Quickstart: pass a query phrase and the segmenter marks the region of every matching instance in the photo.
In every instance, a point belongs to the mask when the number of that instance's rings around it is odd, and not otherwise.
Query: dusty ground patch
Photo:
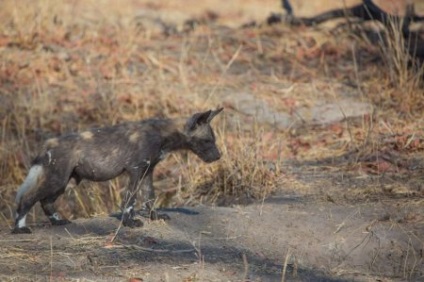
[[[21,281],[67,280],[93,281],[121,281],[136,277],[146,281],[280,281],[283,276],[289,281],[372,281],[383,278],[392,280],[419,279],[423,276],[422,241],[423,225],[422,199],[394,199],[382,197],[374,201],[325,200],[311,196],[289,195],[285,194],[272,196],[263,202],[245,206],[223,207],[195,207],[184,210],[189,212],[169,212],[172,221],[146,223],[145,227],[140,229],[121,228],[114,242],[110,243],[119,225],[119,221],[113,218],[100,216],[88,219],[79,219],[65,227],[33,226],[36,234],[13,236],[3,229],[0,244],[3,254],[0,259],[3,279],[17,279]],[[323,189],[322,184],[309,184],[315,189]],[[341,192],[330,188],[327,193]]]

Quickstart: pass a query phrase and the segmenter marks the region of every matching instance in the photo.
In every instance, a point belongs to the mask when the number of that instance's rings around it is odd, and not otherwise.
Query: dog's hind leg
[[[27,214],[37,201],[34,196],[33,194],[24,194],[26,195],[22,195],[22,197],[18,205],[16,212],[15,225],[13,230],[12,231],[13,234],[17,234],[32,233],[31,229],[30,228],[26,226],[26,218]]]
[[[63,193],[66,187],[65,185],[65,187],[55,194],[53,195],[40,200],[42,208],[45,214],[49,219],[52,225],[63,225],[71,223],[69,220],[61,216],[61,214],[57,212],[54,206],[54,203],[59,196]]]
[[[52,225],[63,225],[71,223],[67,218],[62,217],[60,213],[55,210],[54,204],[58,197],[64,193],[67,185],[71,177],[75,178],[78,185],[80,179],[77,177],[71,176],[72,174],[69,169],[64,169],[62,170],[55,170],[54,175],[50,170],[47,174],[46,182],[43,185],[39,190],[41,207]]]
[[[31,167],[31,168],[24,182],[19,188],[17,192],[16,198],[17,210],[16,209],[15,225],[12,233],[16,234],[23,233],[31,233],[31,229],[26,226],[26,216],[29,211],[38,200],[39,200],[38,195],[39,187],[44,180],[45,172],[43,166],[39,165],[35,165]]]

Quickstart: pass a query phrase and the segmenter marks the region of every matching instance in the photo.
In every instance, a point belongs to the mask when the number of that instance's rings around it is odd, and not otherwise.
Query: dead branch
[[[424,17],[416,15],[415,8],[413,3],[409,3],[406,8],[405,16],[398,16],[387,13],[380,8],[370,0],[364,0],[361,4],[353,6],[349,8],[337,9],[328,11],[313,17],[295,17],[289,0],[282,0],[282,6],[286,13],[284,17],[273,14],[267,20],[267,24],[273,24],[279,22],[284,22],[293,26],[297,26],[301,25],[308,26],[312,26],[317,25],[329,20],[339,18],[347,18],[354,17],[366,21],[375,20],[381,22],[388,31],[391,32],[393,28],[393,23],[397,23],[404,38],[407,39],[406,42],[410,42],[410,38],[417,43],[407,49],[410,55],[424,59],[424,40],[415,32],[410,32],[410,24],[414,22],[424,21]]]

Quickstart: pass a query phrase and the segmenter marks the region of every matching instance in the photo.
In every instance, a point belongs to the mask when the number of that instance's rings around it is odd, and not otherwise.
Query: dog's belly
[[[123,169],[119,170],[104,170],[106,169],[98,170],[94,169],[88,170],[84,168],[76,167],[78,168],[75,168],[74,172],[78,178],[83,179],[85,179],[93,181],[105,181],[110,180],[118,176],[123,173]]]
[[[93,181],[104,181],[112,179],[118,176],[123,173],[124,169],[124,161],[108,157],[102,158],[93,158],[85,157],[87,158],[82,158],[75,168],[74,173],[81,179],[85,179]]]
[[[81,179],[85,179],[93,181],[106,181],[114,178],[118,176],[124,172],[123,168],[111,167],[103,167],[99,168],[93,167],[79,166],[75,168],[74,173]]]

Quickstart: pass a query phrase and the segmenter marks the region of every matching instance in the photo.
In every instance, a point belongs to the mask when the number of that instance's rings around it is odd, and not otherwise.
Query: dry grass
[[[424,96],[421,90],[424,82],[424,67],[422,62],[417,62],[415,55],[415,50],[421,46],[422,40],[418,41],[416,36],[420,36],[413,31],[408,37],[402,31],[403,21],[398,21],[391,18],[387,28],[383,30],[380,38],[385,41],[381,45],[382,56],[387,68],[389,81],[392,86],[392,91],[388,91],[388,95],[386,99],[404,113],[413,115],[423,107]]]
[[[347,77],[356,77],[356,83],[370,94],[362,99],[376,102],[383,111],[375,117],[379,120],[370,132],[370,120],[303,131],[278,132],[260,124],[250,117],[239,118],[235,123],[237,112],[227,107],[225,115],[214,121],[220,147],[223,152],[222,160],[212,165],[205,165],[192,155],[174,154],[158,167],[156,177],[159,190],[158,205],[179,205],[203,202],[225,204],[236,201],[245,202],[249,199],[262,199],[277,189],[285,176],[280,167],[280,159],[317,159],[342,154],[366,143],[381,147],[377,137],[382,132],[395,133],[405,123],[409,124],[401,133],[413,134],[418,121],[412,122],[397,114],[387,123],[387,118],[400,109],[416,117],[423,102],[422,91],[422,71],[413,73],[407,66],[408,57],[397,37],[392,39],[383,54],[390,66],[388,73],[381,70],[381,66],[366,64],[353,67],[349,38],[345,37],[340,41],[318,32],[294,31],[284,27],[266,27],[248,30],[227,30],[204,25],[190,33],[172,34],[168,36],[155,32],[160,26],[149,27],[134,7],[109,1],[100,4],[96,1],[71,1],[64,3],[41,0],[36,2],[26,1],[3,1],[1,5],[0,46],[1,68],[0,106],[1,134],[0,159],[1,221],[11,225],[14,205],[13,200],[16,188],[24,179],[31,160],[44,140],[49,137],[94,126],[112,124],[154,116],[187,116],[196,111],[215,107],[221,103],[218,93],[234,93],[246,90],[272,103],[274,107],[290,111],[294,107],[308,105],[309,101],[296,93],[280,98],[282,84],[308,83],[312,80],[343,80]],[[82,183],[80,187],[68,189],[66,195],[60,201],[61,210],[70,217],[88,216],[115,210],[125,185],[125,179],[119,179],[104,183]],[[360,45],[366,56],[376,51],[373,47]],[[38,207],[31,213],[34,220],[42,213]],[[139,8],[146,8],[150,5],[143,2]]]

